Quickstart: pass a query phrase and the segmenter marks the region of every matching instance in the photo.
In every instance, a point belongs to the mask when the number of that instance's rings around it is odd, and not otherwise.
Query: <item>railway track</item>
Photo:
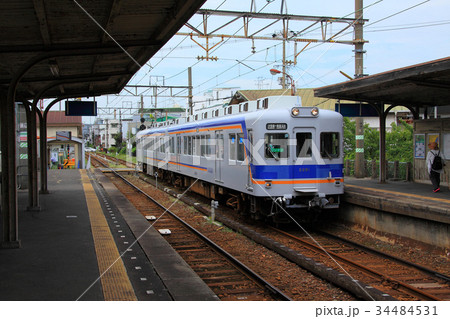
[[[287,232],[271,227],[267,235],[283,243],[287,246],[306,256],[326,265],[348,273],[352,277],[373,287],[385,292],[399,300],[450,300],[450,278],[444,275],[398,258],[393,257],[363,246],[351,244],[329,234],[322,234],[314,233],[313,238],[302,232]]]
[[[222,300],[249,300],[253,301],[272,300],[290,300],[290,298],[266,281],[260,276],[192,227],[181,218],[161,205],[148,194],[115,172],[115,175],[111,178],[118,188],[161,234],[166,234],[165,238],[198,275],[216,294]],[[108,164],[102,159],[95,158],[95,165],[104,166]]]
[[[135,168],[135,164],[131,163],[127,161],[110,156],[106,154],[89,153],[86,153],[86,157],[90,156],[89,155],[89,154],[93,156],[91,156],[91,161],[95,161],[97,164],[97,166],[108,167],[113,164],[116,165],[122,165],[129,168]]]
[[[326,280],[330,280],[335,284],[349,291],[349,282],[341,286],[342,279],[333,281],[334,277],[344,274],[349,278],[353,286],[357,283],[356,291],[350,291],[360,298],[367,300],[450,300],[450,292],[449,277],[434,271],[429,271],[423,267],[368,249],[370,248],[344,243],[342,239],[322,235],[314,234],[315,242],[310,238],[299,232],[291,233],[283,232],[274,228],[259,228],[244,226],[219,214],[216,217],[227,226],[242,233],[310,271],[322,277],[326,274]],[[335,270],[334,274],[330,276],[329,269]],[[374,294],[373,288],[379,292]],[[209,213],[205,209],[204,213]]]
[[[338,276],[345,272],[351,280],[359,282],[358,287],[354,290],[350,288],[351,292],[356,294],[360,298],[371,301],[373,297],[377,300],[450,300],[450,292],[449,277],[445,275],[416,264],[390,256],[361,245],[352,245],[339,237],[331,238],[331,234],[326,237],[314,234],[317,242],[324,243],[319,246],[313,243],[311,239],[307,240],[304,235],[298,238],[287,233],[283,234],[280,230],[275,228],[243,226],[235,220],[230,220],[219,213],[216,218],[229,227],[248,236],[257,242],[262,244],[321,277],[326,271],[316,270],[333,268],[339,272]],[[349,289],[348,282],[341,286],[339,280],[331,282],[345,289]],[[371,288],[376,288],[381,294],[371,294]],[[316,265],[322,265],[310,267],[308,260],[314,260]],[[393,299],[384,299],[383,295],[389,295]],[[338,266],[334,260],[345,267]],[[205,208],[204,213],[209,214]],[[330,276],[324,279],[330,280]],[[370,287],[369,291],[364,287]]]

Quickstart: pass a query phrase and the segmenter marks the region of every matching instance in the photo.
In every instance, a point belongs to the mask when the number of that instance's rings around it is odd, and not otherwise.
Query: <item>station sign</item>
[[[335,106],[335,111],[341,114],[345,117],[378,117],[378,114],[376,110],[371,106],[367,104],[353,103],[336,103]]]
[[[68,116],[97,116],[97,102],[95,101],[66,101],[65,104],[65,115]]]

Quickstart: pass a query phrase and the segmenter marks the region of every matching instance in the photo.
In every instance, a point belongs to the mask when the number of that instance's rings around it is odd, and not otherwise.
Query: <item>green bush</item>
[[[117,152],[117,148],[114,146],[113,146],[108,149],[108,153],[116,153]]]

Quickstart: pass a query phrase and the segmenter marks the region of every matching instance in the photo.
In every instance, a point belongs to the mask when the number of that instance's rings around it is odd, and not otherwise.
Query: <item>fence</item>
[[[392,162],[386,161],[386,178],[392,180],[397,180],[412,181],[412,164],[409,162],[402,162],[396,161]],[[374,179],[379,178],[379,162],[375,160],[370,161],[364,160],[364,177],[370,177]],[[344,167],[344,176],[354,176],[354,160],[345,160]]]

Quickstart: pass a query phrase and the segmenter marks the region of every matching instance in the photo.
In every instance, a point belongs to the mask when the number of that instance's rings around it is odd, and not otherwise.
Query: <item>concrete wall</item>
[[[450,248],[450,226],[449,224],[397,214],[387,212],[351,204],[347,203],[342,206],[339,215],[341,220],[347,223],[354,225],[354,228],[362,231],[376,233],[376,238],[384,237],[390,241],[395,241],[396,236],[416,241],[444,249]]]

